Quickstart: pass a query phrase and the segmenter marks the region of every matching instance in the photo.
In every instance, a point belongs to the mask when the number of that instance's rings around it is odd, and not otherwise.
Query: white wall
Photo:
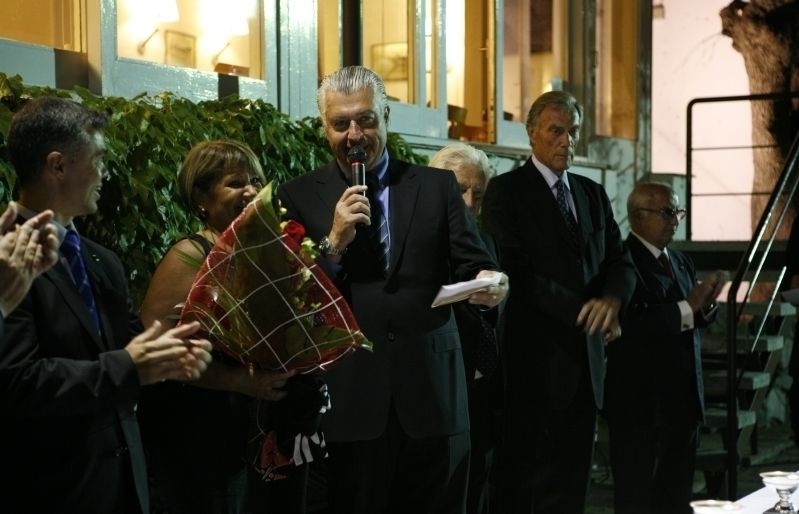
[[[690,100],[699,97],[749,95],[749,87],[742,56],[732,48],[732,40],[721,34],[721,20],[718,13],[730,0],[655,0],[665,7],[665,18],[653,18],[652,109],[652,173],[686,174],[686,109]],[[694,197],[692,210],[693,240],[747,240],[751,236],[750,205],[749,196]],[[753,175],[752,152],[748,150],[715,150],[694,153],[693,168],[693,193],[750,193]],[[707,105],[694,108],[693,147],[743,146],[751,144],[751,119],[749,103],[737,102],[713,106]]]

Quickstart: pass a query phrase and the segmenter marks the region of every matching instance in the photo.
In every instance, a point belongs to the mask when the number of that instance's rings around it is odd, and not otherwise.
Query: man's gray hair
[[[474,166],[482,172],[486,181],[491,177],[491,170],[489,161],[487,155],[483,151],[465,143],[454,143],[439,150],[430,160],[429,166],[444,169],[452,169],[460,164],[466,164]]]
[[[548,107],[552,106],[564,109],[575,115],[581,123],[583,118],[582,111],[582,107],[573,95],[564,91],[551,91],[543,94],[535,100],[529,110],[526,122],[526,127],[528,132],[537,126],[538,120],[542,112]]]
[[[387,104],[387,96],[384,83],[378,74],[368,68],[361,66],[347,66],[328,75],[322,80],[317,93],[317,101],[319,110],[323,123],[326,123],[325,112],[325,97],[328,92],[332,92],[350,95],[367,88],[373,91],[379,115],[385,115]]]

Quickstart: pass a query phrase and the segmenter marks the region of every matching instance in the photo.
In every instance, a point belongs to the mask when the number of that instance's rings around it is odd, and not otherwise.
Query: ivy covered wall
[[[15,174],[8,160],[6,140],[12,116],[31,97],[54,95],[72,97],[90,108],[106,111],[111,119],[105,131],[107,141],[106,164],[109,174],[103,187],[97,213],[75,221],[82,234],[116,251],[129,270],[130,285],[136,307],[143,297],[152,273],[161,257],[176,240],[198,228],[198,222],[186,213],[176,191],[177,173],[185,155],[193,145],[202,140],[217,139],[234,139],[246,142],[260,159],[268,181],[278,184],[330,161],[332,157],[319,118],[291,119],[266,102],[229,96],[223,99],[196,103],[167,92],[152,96],[143,95],[130,99],[115,97],[99,97],[82,88],[66,91],[24,86],[20,76],[8,77],[0,72],[0,207],[13,198]],[[413,152],[410,146],[396,134],[389,134],[388,142],[389,152],[395,157],[412,162],[425,162],[426,158]]]

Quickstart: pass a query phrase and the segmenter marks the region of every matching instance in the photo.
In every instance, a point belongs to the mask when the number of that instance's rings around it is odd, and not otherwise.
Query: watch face
[[[318,247],[320,253],[324,256],[332,255],[333,256],[342,256],[347,249],[339,250],[332,246],[330,241],[326,236],[319,242]]]
[[[323,256],[326,256],[334,253],[330,241],[326,236],[318,243],[318,248],[320,252]]]

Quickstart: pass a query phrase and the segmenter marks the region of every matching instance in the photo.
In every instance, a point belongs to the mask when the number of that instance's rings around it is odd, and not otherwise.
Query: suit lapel
[[[635,264],[639,271],[643,277],[651,277],[663,290],[667,297],[669,292],[674,284],[674,280],[663,267],[650,251],[641,242],[636,236],[630,233],[627,239],[627,245],[633,255]]]
[[[577,217],[579,241],[577,243],[582,251],[586,243],[589,239],[589,235],[593,230],[593,225],[591,213],[589,208],[590,202],[588,197],[584,190],[580,181],[574,179],[574,174],[569,174],[569,181],[570,189],[575,206]],[[565,226],[565,222],[562,224]]]
[[[417,177],[417,171],[409,167],[401,166],[394,160],[390,160],[389,177],[389,207],[391,215],[390,224],[391,245],[389,253],[390,260],[388,273],[389,277],[394,271],[406,244],[407,236],[416,206],[419,184]]]
[[[90,245],[87,240],[82,238],[81,252],[83,256],[86,269],[92,288],[95,299],[95,303],[100,321],[102,333],[106,338],[100,338],[102,346],[107,346],[106,339],[109,339],[112,333],[112,325],[103,306],[110,304],[109,294],[114,294],[113,287],[104,267],[101,263],[99,255],[91,249]]]
[[[540,199],[540,203],[534,201],[530,203],[533,208],[538,210],[541,219],[546,220],[556,220],[554,223],[562,239],[570,246],[578,251],[582,248],[582,241],[576,241],[571,235],[558,205],[555,197],[541,173],[532,162],[529,158],[521,170],[521,175]],[[582,217],[578,209],[578,228],[583,226],[582,220],[586,219],[590,219],[590,214],[586,211]],[[572,195],[574,195],[574,188],[572,184]],[[587,204],[587,199],[585,199],[582,204]],[[577,198],[575,198],[575,204],[578,205]],[[579,232],[587,229],[579,228]],[[583,242],[586,239],[582,237]]]
[[[100,336],[97,332],[93,321],[90,314],[71,277],[69,271],[63,263],[59,262],[58,264],[46,272],[43,276],[53,284],[63,298],[66,305],[79,321],[89,335],[100,351],[106,351]]]
[[[315,189],[322,203],[328,208],[331,213],[335,213],[335,207],[339,199],[348,185],[341,172],[338,166],[337,161],[333,160],[317,178],[318,183],[324,186]]]
[[[687,298],[690,291],[693,287],[690,277],[683,263],[682,258],[676,251],[669,251],[670,258],[670,262],[674,276],[684,298]]]

